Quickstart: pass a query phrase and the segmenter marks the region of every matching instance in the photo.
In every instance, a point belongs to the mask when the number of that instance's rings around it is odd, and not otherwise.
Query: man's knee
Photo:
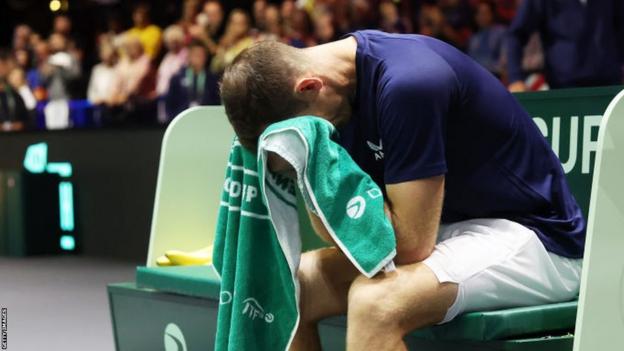
[[[399,327],[400,309],[397,302],[392,296],[392,285],[379,281],[379,278],[375,279],[370,279],[360,275],[352,284],[349,290],[348,301],[348,317],[350,321],[357,322],[364,322],[370,327],[374,328],[377,326],[386,330],[390,330],[394,327]]]
[[[371,279],[361,276],[354,281],[349,291],[348,306],[349,320],[355,322],[362,321],[370,327],[386,330],[397,330],[404,334],[416,328],[435,324],[442,321],[448,309],[457,296],[457,285],[449,283],[440,284],[428,269],[417,269],[410,272],[402,272],[402,279],[393,273]]]

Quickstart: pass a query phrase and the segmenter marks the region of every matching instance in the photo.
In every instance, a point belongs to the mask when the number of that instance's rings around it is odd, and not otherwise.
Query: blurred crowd
[[[335,40],[352,31],[367,28],[396,33],[418,33],[439,38],[467,53],[514,90],[534,90],[548,88],[542,72],[544,65],[544,55],[537,32],[524,39],[520,63],[525,79],[519,82],[509,80],[504,41],[521,0],[314,0],[250,1],[249,9],[237,8],[225,11],[224,4],[218,0],[184,0],[179,21],[162,27],[152,22],[150,2],[139,2],[132,8],[132,27],[124,28],[113,18],[106,30],[96,38],[100,61],[88,68],[83,62],[84,52],[76,42],[70,17],[63,14],[54,17],[52,33],[36,33],[26,24],[15,26],[12,48],[0,49],[0,130],[20,130],[37,125],[37,111],[44,113],[46,129],[61,129],[71,127],[71,101],[86,98],[97,126],[117,126],[131,124],[164,124],[189,106],[219,104],[218,83],[220,75],[239,53],[256,41],[270,39],[279,40],[297,47],[307,47]],[[81,80],[89,82],[85,85],[75,84]]]

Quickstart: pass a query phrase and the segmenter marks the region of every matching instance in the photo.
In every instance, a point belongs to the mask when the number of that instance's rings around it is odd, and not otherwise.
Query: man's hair
[[[257,149],[257,139],[267,125],[276,122],[295,116],[307,106],[306,102],[296,97],[294,88],[295,80],[305,69],[305,58],[299,50],[276,41],[266,40],[255,44],[242,52],[225,71],[220,86],[220,92],[227,116],[243,146],[253,151]]]

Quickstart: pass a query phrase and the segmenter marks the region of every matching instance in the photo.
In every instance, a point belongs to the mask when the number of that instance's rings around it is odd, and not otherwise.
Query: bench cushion
[[[136,283],[138,287],[146,288],[150,288],[166,292],[196,297],[214,299],[218,299],[220,290],[220,281],[218,276],[212,266],[203,265],[199,266],[182,266],[160,267],[150,267],[138,266],[136,272]]]
[[[565,302],[538,306],[514,308],[494,311],[468,313],[457,317],[453,322],[416,331],[409,335],[420,339],[441,340],[469,340],[478,341],[499,340],[528,335],[539,335],[569,331],[574,329],[577,305],[576,301]],[[179,266],[175,267],[137,267],[137,286],[151,288],[165,292],[218,300],[219,296],[219,279],[211,266]],[[339,326],[346,326],[346,319],[342,317],[327,318],[323,323]]]

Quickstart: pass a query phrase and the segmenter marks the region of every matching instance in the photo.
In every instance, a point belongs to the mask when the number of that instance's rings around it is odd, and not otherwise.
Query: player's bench
[[[186,111],[173,122],[166,134],[163,145],[148,257],[147,267],[138,267],[136,282],[112,284],[108,287],[117,350],[148,350],[181,344],[188,350],[210,350],[214,342],[219,295],[219,281],[210,266],[181,267],[154,267],[155,258],[171,248],[190,250],[205,246],[212,241],[219,197],[232,133],[221,107],[202,107]],[[576,300],[557,304],[483,312],[470,313],[460,316],[450,323],[413,332],[406,337],[409,347],[420,350],[571,350],[577,307]],[[523,94],[518,97],[562,159],[571,188],[587,215],[592,177],[591,172],[600,118],[608,104],[621,88],[610,87]],[[327,350],[344,350],[345,317],[334,317],[323,321],[320,326],[323,348]],[[319,241],[307,229],[303,235],[305,247],[311,248],[319,245]]]

